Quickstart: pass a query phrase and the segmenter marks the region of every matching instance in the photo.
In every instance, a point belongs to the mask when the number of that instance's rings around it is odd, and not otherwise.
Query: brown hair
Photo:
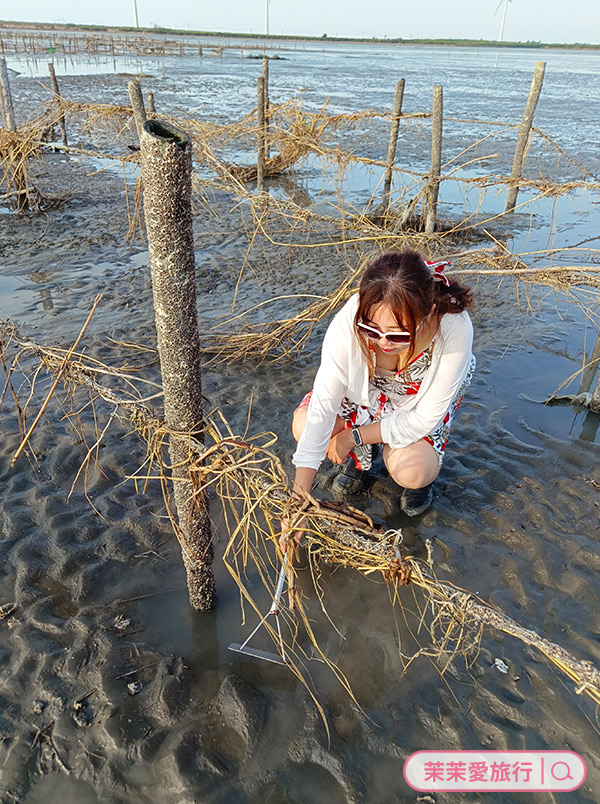
[[[408,355],[409,362],[414,356],[414,343],[417,326],[430,312],[434,304],[438,317],[448,313],[459,313],[467,309],[472,303],[472,291],[449,277],[449,284],[434,279],[432,270],[417,251],[404,249],[400,252],[393,251],[385,253],[366,266],[360,283],[358,308],[354,320],[354,329],[371,374],[373,370],[372,360],[367,337],[358,330],[357,323],[368,321],[370,312],[383,303],[390,308],[400,328],[412,334]]]

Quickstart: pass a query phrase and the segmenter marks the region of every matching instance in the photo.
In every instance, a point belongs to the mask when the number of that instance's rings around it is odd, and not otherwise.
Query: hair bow
[[[446,286],[450,287],[450,281],[447,276],[443,273],[444,269],[451,264],[447,261],[443,260],[441,261],[426,261],[426,265],[429,267],[432,272],[433,277],[434,281],[439,281],[443,282]]]

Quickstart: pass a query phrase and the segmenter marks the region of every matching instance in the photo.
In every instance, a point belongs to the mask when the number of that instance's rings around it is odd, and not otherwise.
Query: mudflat
[[[1,536],[0,603],[17,606],[0,621],[1,800],[24,802],[140,802],[352,802],[425,801],[402,780],[405,757],[420,748],[563,749],[577,751],[588,764],[586,784],[570,795],[573,802],[592,802],[600,781],[596,709],[538,655],[508,636],[486,632],[469,670],[456,660],[441,677],[435,663],[421,655],[403,675],[403,657],[414,654],[417,644],[391,606],[385,582],[325,566],[320,583],[333,628],[323,614],[304,561],[299,578],[323,648],[348,677],[360,709],[319,663],[308,663],[316,694],[326,713],[329,735],[306,689],[284,668],[246,660],[226,650],[255,626],[252,611],[243,625],[238,594],[220,559],[227,536],[218,501],[213,500],[218,608],[207,615],[189,609],[180,550],[167,519],[158,482],[144,491],[126,479],[144,462],[145,451],[137,436],[112,423],[100,449],[98,463],[70,489],[89,446],[81,440],[74,411],[89,424],[93,415],[84,394],[73,401],[60,393],[32,437],[34,456],[9,466],[20,439],[15,408],[7,392],[2,405],[0,454]],[[598,494],[600,479],[597,417],[583,411],[538,404],[578,367],[592,331],[580,306],[548,289],[474,277],[477,373],[457,415],[432,509],[415,523],[399,515],[392,487],[382,479],[354,503],[391,528],[403,526],[405,550],[423,556],[429,538],[438,575],[483,597],[515,619],[599,667]],[[53,154],[36,164],[38,183],[71,200],[44,215],[0,215],[1,313],[42,344],[72,344],[99,290],[105,294],[85,337],[85,352],[108,363],[138,367],[148,379],[158,380],[148,257],[141,234],[129,240],[123,176],[109,171],[93,175],[86,161]],[[206,332],[230,314],[272,298],[333,291],[358,255],[336,247],[296,252],[264,242],[246,259],[253,218],[234,197],[208,189],[194,216],[200,330]],[[280,437],[275,449],[290,469],[292,413],[315,376],[322,322],[305,353],[288,362],[207,363],[203,379],[205,396],[223,410],[235,432],[245,431],[251,397],[250,432],[273,430]],[[247,326],[302,306],[303,299],[287,299],[249,315]],[[498,802],[545,801],[543,794],[497,794]],[[565,214],[560,223],[595,234],[588,220]],[[472,794],[436,794],[436,802],[472,800]],[[319,493],[326,497],[330,468],[324,466]],[[402,590],[404,606],[414,608],[411,587]],[[111,410],[95,406],[101,428]],[[257,584],[257,597],[268,610],[267,594]],[[493,664],[498,657],[509,667],[504,674]],[[514,227],[526,232],[529,224],[518,217]],[[40,398],[51,381],[39,379]],[[91,92],[101,77],[86,77]]]

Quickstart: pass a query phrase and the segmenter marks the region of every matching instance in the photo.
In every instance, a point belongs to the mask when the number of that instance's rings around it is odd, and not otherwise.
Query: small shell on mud
[[[509,669],[507,665],[500,659],[496,658],[494,661],[493,665],[496,669],[505,674],[507,674]]]
[[[48,704],[44,701],[40,700],[36,700],[35,702],[34,700],[32,707],[34,714],[41,714],[44,710]]]
[[[141,692],[143,686],[140,681],[134,681],[127,684],[128,693],[131,695],[134,695]]]
[[[124,630],[132,625],[132,620],[120,614],[114,617],[113,625],[116,630]]]
[[[0,606],[0,620],[4,619],[16,611],[17,607],[17,603],[7,603]]]

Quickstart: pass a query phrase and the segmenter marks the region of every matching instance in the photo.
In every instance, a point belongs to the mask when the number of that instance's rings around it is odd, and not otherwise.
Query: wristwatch
[[[363,443],[359,428],[357,425],[352,425],[352,439],[355,446],[363,446]]]

